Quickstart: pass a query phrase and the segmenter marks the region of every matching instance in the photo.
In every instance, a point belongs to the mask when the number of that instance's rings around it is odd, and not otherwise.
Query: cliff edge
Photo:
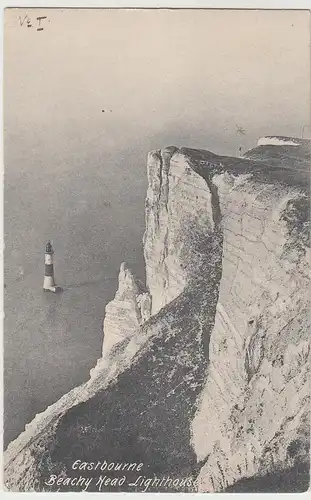
[[[143,464],[141,472],[127,472],[123,485],[110,482],[121,473],[104,471],[110,480],[100,491],[146,491],[146,483],[136,478],[154,478],[148,485],[148,491],[305,491],[309,484],[309,302],[310,252],[309,229],[309,178],[310,144],[307,140],[270,136],[259,140],[257,147],[238,158],[216,155],[209,151],[170,147],[148,153],[148,189],[145,208],[146,222],[144,249],[146,268],[146,284],[138,282],[125,264],[121,265],[118,288],[115,298],[105,309],[103,355],[93,370],[89,381],[72,391],[35,418],[5,452],[5,485],[11,491],[69,491],[98,491],[99,470],[79,470],[80,477],[91,478],[91,483],[71,481],[78,475],[71,465],[77,460],[89,463],[100,461]],[[52,483],[51,475],[60,481]]]

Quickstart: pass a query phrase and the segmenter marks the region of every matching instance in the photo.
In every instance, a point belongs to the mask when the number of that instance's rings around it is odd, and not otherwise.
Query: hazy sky
[[[20,137],[39,143],[47,141],[66,156],[81,149],[85,155],[88,149],[120,150],[148,136],[161,142],[154,147],[163,147],[171,138],[180,145],[206,147],[221,152],[235,152],[240,142],[250,148],[259,135],[270,133],[300,135],[302,126],[309,122],[309,13],[305,11],[231,11],[108,10],[6,9],[4,50],[5,64],[5,125],[10,139],[19,141]],[[246,129],[246,136],[243,140],[236,134],[236,124]],[[43,31],[37,31],[36,16],[48,16],[42,23]],[[27,13],[35,26],[30,28],[20,22]]]

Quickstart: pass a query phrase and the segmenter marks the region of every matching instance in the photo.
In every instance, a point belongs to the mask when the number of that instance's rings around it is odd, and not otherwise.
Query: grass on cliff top
[[[221,173],[226,171],[233,174],[252,174],[254,180],[265,183],[276,183],[299,187],[309,194],[309,178],[310,150],[308,141],[308,145],[294,146],[259,146],[249,151],[242,157],[235,157],[216,155],[209,151],[186,148],[182,148],[181,152],[187,156],[193,167],[196,172],[203,176],[210,174]]]

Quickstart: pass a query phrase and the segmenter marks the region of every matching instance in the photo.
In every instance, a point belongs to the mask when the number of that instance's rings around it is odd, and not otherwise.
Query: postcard
[[[4,426],[3,477],[6,492],[156,492],[160,493],[267,492],[305,492],[309,489],[310,397],[309,285],[310,267],[309,208],[310,124],[310,12],[302,10],[6,8],[4,15]]]

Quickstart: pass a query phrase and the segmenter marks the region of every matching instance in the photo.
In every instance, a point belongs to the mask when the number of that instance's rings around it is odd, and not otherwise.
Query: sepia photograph
[[[4,261],[3,382],[3,484],[6,492],[269,493],[307,492],[310,481],[310,178],[311,138],[310,115],[310,10],[117,8],[19,8],[5,8],[3,32]]]

